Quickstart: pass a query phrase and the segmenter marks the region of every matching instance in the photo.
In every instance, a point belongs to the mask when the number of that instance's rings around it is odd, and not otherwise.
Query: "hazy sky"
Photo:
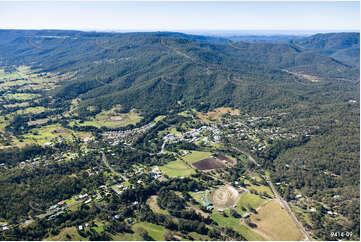
[[[12,2],[0,2],[0,28],[35,29],[63,29],[114,30],[243,30],[258,29],[267,30],[271,29],[286,30],[358,30],[360,26],[360,2],[354,2]]]

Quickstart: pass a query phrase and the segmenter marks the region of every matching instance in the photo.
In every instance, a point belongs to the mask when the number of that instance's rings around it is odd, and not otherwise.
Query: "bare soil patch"
[[[221,160],[214,158],[207,158],[193,163],[192,165],[198,169],[201,170],[208,170],[220,168],[224,168],[225,166],[224,162],[221,161]]]
[[[220,154],[219,153],[216,157],[217,159],[225,163],[231,164],[232,165],[236,165],[237,163],[237,162],[231,159],[224,155]]]

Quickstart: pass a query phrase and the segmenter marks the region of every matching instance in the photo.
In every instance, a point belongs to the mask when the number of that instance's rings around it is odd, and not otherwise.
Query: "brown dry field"
[[[217,108],[213,111],[209,112],[205,114],[201,113],[198,113],[198,117],[204,122],[208,122],[207,123],[220,120],[222,116],[229,112],[232,115],[239,115],[240,113],[241,112],[237,109],[233,109],[229,107],[219,107],[221,108]]]
[[[257,228],[254,230],[269,240],[276,241],[286,241],[284,240],[294,241],[303,240],[304,238],[302,234],[297,227],[289,215],[277,200],[273,200],[262,206],[258,211],[258,213],[251,216],[251,221],[256,224],[257,224]]]
[[[226,161],[228,164],[235,165],[237,162],[231,159],[224,155],[220,154],[219,154],[215,157],[218,159],[222,161]]]
[[[213,158],[208,158],[192,163],[193,166],[200,170],[207,170],[220,168],[224,168],[225,166],[223,162],[217,159]]]

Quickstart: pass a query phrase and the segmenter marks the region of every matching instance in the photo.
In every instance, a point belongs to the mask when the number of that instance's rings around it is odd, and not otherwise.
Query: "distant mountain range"
[[[304,99],[317,99],[318,95],[310,94],[310,90],[317,90],[341,81],[348,83],[359,82],[359,33],[342,33],[318,34],[307,37],[294,39],[290,36],[278,36],[279,40],[256,42],[257,37],[222,38],[170,32],[138,33],[107,33],[72,31],[42,30],[27,31],[17,30],[0,30],[0,48],[2,65],[28,65],[35,69],[60,73],[74,73],[73,77],[58,83],[58,87],[51,93],[52,97],[68,100],[79,97],[81,101],[77,111],[85,115],[93,114],[103,109],[108,109],[117,104],[122,104],[125,111],[135,107],[146,113],[165,112],[179,105],[212,108],[219,106],[232,106],[249,110],[261,110],[292,105]],[[88,106],[95,106],[90,112]]]

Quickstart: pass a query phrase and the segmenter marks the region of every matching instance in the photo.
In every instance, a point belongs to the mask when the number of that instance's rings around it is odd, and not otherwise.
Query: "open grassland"
[[[204,191],[199,191],[201,192],[189,192],[190,195],[198,202],[202,205],[205,205],[205,201],[209,201],[208,200],[207,196],[210,194],[208,194]]]
[[[58,138],[71,139],[73,134],[77,137],[82,138],[83,138],[90,135],[90,133],[88,132],[75,132],[71,130],[64,128],[59,124],[51,124],[53,125],[49,125],[34,129],[32,129],[29,133],[24,135],[23,138],[24,136],[23,142],[27,143],[30,142],[38,143],[39,144],[43,144],[49,142],[53,139]]]
[[[44,143],[49,142],[54,138],[61,137],[67,139],[71,137],[72,133],[73,132],[60,126],[60,124],[52,124],[54,125],[50,125],[35,129],[33,129],[31,133],[24,135],[25,141],[34,141],[37,143]]]
[[[142,118],[134,109],[127,113],[124,114],[120,113],[114,113],[114,111],[104,111],[96,115],[96,117],[82,123],[81,123],[77,120],[72,121],[69,125],[86,126],[93,126],[99,128],[100,128],[104,126],[110,128],[115,128],[122,127],[126,126],[130,124],[134,124],[134,125],[139,122]]]
[[[195,232],[190,232],[189,235],[196,241],[209,241],[213,238],[208,237],[207,235],[203,235]]]
[[[33,71],[37,70],[32,70],[27,66],[19,66],[16,70],[12,72],[8,72],[0,71],[0,90],[7,91],[9,93],[4,94],[0,100],[15,100],[19,103],[11,104],[7,104],[6,107],[9,108],[17,106],[18,107],[26,106],[29,104],[22,104],[26,101],[34,99],[41,96],[41,94],[32,92],[35,90],[42,92],[46,90],[49,90],[54,88],[58,80],[58,76],[47,73],[38,74]],[[18,102],[22,101],[22,103]]]
[[[236,231],[243,235],[248,241],[266,241],[266,239],[261,235],[255,231],[249,228],[249,227],[242,224],[239,224],[239,226],[235,226],[234,229]]]
[[[28,113],[34,114],[38,114],[45,111],[46,109],[47,108],[40,106],[36,106],[38,107],[31,107],[20,110],[17,111],[17,114],[30,114]]]
[[[186,156],[182,157],[187,161],[191,163],[207,158],[213,153],[210,152],[194,151],[188,151],[192,153],[188,154]]]
[[[206,114],[198,112],[197,115],[203,122],[207,122],[208,123],[216,121],[220,121],[222,117],[223,116],[228,113],[233,116],[234,115],[239,115],[240,113],[241,112],[237,109],[233,109],[229,107],[219,107],[221,108],[217,108],[213,111],[206,113]]]
[[[213,220],[217,222],[220,226],[227,227],[232,227],[232,228],[240,224],[240,220],[239,218],[235,218],[229,215],[229,211],[227,210],[223,213],[225,213],[227,217],[224,216],[222,212],[219,212],[215,210],[214,209],[211,216]]]
[[[285,241],[283,240],[295,241],[304,239],[302,234],[297,227],[289,215],[280,204],[278,201],[274,200],[265,205],[260,210],[259,208],[258,214],[251,216],[251,221],[257,225],[256,231],[263,235],[265,237],[270,240],[278,240]]]
[[[262,194],[266,193],[270,196],[273,197],[273,194],[271,190],[268,186],[262,185],[257,185],[249,184],[251,185],[247,186],[247,189],[251,190],[253,189],[257,191],[258,193],[264,195]],[[245,183],[247,184],[246,181]]]
[[[213,211],[212,214],[212,219],[216,221],[220,226],[226,227],[230,227],[244,236],[247,240],[252,241],[262,241],[266,240],[265,238],[245,225],[241,224],[241,222],[239,218],[235,218],[231,216],[230,215],[228,211],[226,209],[225,213],[228,217],[224,217],[223,213],[221,213],[217,211]]]
[[[154,195],[155,196],[151,196],[147,201],[147,203],[149,206],[153,211],[153,212],[162,214],[169,215],[168,211],[160,208],[158,205],[157,200],[158,196]]]
[[[62,230],[58,235],[46,238],[45,240],[48,241],[84,241],[88,240],[88,239],[81,236],[78,232],[76,227],[74,226],[72,227],[67,227]]]
[[[41,96],[40,94],[28,93],[16,93],[14,94],[7,94],[5,97],[9,98],[7,99],[12,99],[24,101],[33,99]]]
[[[137,233],[140,227],[141,228],[145,229],[148,233],[150,237],[152,237],[154,240],[161,241],[165,239],[163,237],[164,229],[162,226],[153,224],[146,222],[141,222],[132,226],[132,230]]]
[[[268,200],[264,199],[258,195],[252,194],[249,192],[244,192],[240,197],[238,201],[237,208],[238,211],[242,213],[244,213],[241,209],[243,208],[241,207],[248,209],[248,206],[253,207],[251,208],[256,209],[259,207],[267,201]]]
[[[50,120],[48,118],[44,118],[42,119],[38,119],[30,121],[28,123],[29,126],[34,125],[47,123],[46,122]]]
[[[113,235],[112,238],[113,241],[144,241],[144,240],[139,234],[135,233],[120,233]]]
[[[163,166],[160,166],[159,169],[164,173],[170,177],[190,176],[191,174],[195,174],[195,170],[189,167],[186,163],[181,160],[176,159],[178,160],[174,161],[172,161],[167,164]]]
[[[25,107],[29,106],[29,102],[20,102],[22,103],[7,104],[3,106],[6,108],[10,108],[21,107]]]

